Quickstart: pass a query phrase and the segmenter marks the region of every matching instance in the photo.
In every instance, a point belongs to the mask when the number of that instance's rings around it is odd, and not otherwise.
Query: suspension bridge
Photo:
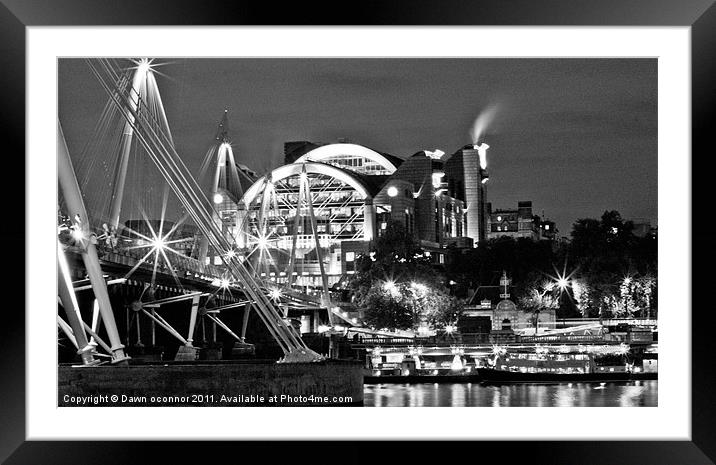
[[[353,182],[335,167],[307,159],[260,176],[237,161],[232,148],[227,110],[196,174],[190,168],[191,156],[178,154],[156,80],[160,65],[148,59],[121,61],[109,59],[87,59],[87,67],[106,94],[106,101],[91,136],[79,153],[70,153],[59,118],[57,147],[60,194],[58,208],[58,328],[77,351],[84,365],[128,362],[127,347],[155,346],[159,333],[179,344],[176,360],[197,359],[197,340],[215,342],[218,330],[231,337],[240,349],[249,347],[249,315],[255,315],[282,352],[281,363],[322,361],[326,357],[309,348],[291,321],[291,313],[309,314],[311,330],[361,325],[333,304],[329,286],[341,280],[328,271],[322,246],[338,239],[371,240],[373,214],[370,197],[362,185],[355,185],[357,194],[340,196],[340,185]],[[330,204],[352,212],[337,228],[327,231],[316,221],[316,211]],[[287,237],[276,232],[291,230]]]

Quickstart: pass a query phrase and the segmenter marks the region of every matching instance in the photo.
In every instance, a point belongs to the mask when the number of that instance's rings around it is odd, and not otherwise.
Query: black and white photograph
[[[5,186],[3,351],[0,390],[0,462],[15,465],[173,462],[180,465],[255,456],[268,461],[418,462],[495,456],[500,463],[713,465],[716,454],[712,386],[715,313],[709,310],[710,273],[708,163],[714,150],[715,0],[477,0],[473,1],[268,4],[250,1],[0,0],[0,84]]]
[[[57,186],[57,406],[71,407],[657,407],[659,381],[658,164],[658,58],[287,58],[99,57],[58,57]]]

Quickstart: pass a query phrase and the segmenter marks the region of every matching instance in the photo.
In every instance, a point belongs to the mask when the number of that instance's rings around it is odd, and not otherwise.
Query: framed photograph
[[[171,444],[172,461],[194,462],[216,452],[270,454],[281,440],[292,458],[315,461],[317,450],[329,456],[421,458],[415,440],[437,451],[455,447],[505,455],[516,463],[713,463],[716,451],[710,390],[713,316],[701,296],[709,269],[698,269],[708,235],[692,229],[692,216],[707,209],[709,194],[695,178],[708,172],[703,161],[713,148],[715,8],[711,0],[671,1],[418,2],[351,6],[350,15],[319,4],[273,8],[253,2],[110,2],[2,0],[2,94],[9,200],[24,192],[24,229],[8,210],[6,284],[25,271],[24,302],[13,288],[3,330],[2,457],[9,463],[123,463]]]

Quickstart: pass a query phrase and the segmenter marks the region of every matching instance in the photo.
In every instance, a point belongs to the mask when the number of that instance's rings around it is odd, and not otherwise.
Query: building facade
[[[355,260],[369,249],[370,242],[383,234],[391,222],[399,222],[436,263],[444,263],[446,246],[473,247],[484,237],[484,215],[471,215],[469,204],[473,203],[475,212],[484,211],[484,182],[487,176],[476,150],[464,148],[445,161],[443,152],[424,150],[404,159],[352,143],[319,144],[300,141],[285,143],[285,164],[241,188],[242,194],[239,200],[229,183],[215,200],[217,219],[224,231],[234,239],[237,250],[261,277],[284,285],[302,287],[307,291],[331,286],[355,270]]]
[[[464,308],[464,312],[461,318],[463,326],[470,327],[482,326],[481,331],[490,330],[486,332],[503,331],[509,331],[523,334],[539,328],[554,328],[556,320],[556,309],[544,309],[537,314],[520,309],[511,298],[513,290],[512,281],[508,277],[504,270],[499,280],[499,285],[487,286],[481,286],[470,296]],[[483,319],[487,325],[474,324]]]
[[[486,195],[486,184],[489,178],[487,170],[486,150],[490,147],[485,143],[478,145],[467,145],[453,154],[445,163],[446,185],[448,195],[464,202],[464,228],[463,235],[472,239],[475,245],[487,238]]]
[[[492,204],[487,202],[487,239],[495,239],[501,237],[510,237],[514,239],[524,238],[536,241],[541,240],[554,240],[558,231],[554,222],[540,217],[533,214],[532,205],[532,201],[519,201],[516,209],[500,209],[492,210]]]

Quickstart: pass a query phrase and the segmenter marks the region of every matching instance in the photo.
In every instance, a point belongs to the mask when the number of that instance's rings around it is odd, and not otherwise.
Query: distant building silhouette
[[[501,237],[524,238],[530,239],[535,241],[542,240],[554,240],[558,231],[555,222],[545,219],[533,214],[532,205],[532,201],[519,201],[516,209],[500,209],[492,210],[492,204],[487,202],[487,239],[493,239]]]

